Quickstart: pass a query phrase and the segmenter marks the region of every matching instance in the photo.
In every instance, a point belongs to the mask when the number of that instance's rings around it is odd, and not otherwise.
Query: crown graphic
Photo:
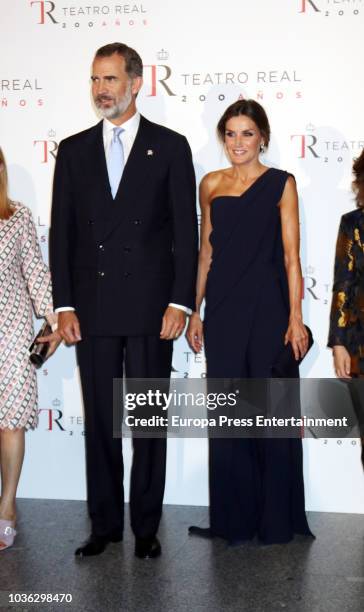
[[[61,405],[61,401],[60,400],[56,398],[56,400],[55,398],[52,402],[52,406],[57,407],[59,407]]]
[[[310,265],[306,267],[306,273],[309,274],[313,274],[315,270],[316,269],[312,266]]]
[[[157,52],[157,59],[160,60],[168,60],[169,56],[169,54],[166,50],[162,48],[161,50]]]
[[[311,132],[309,131],[314,131],[316,129],[314,125],[310,122],[306,127],[306,131]]]
[[[54,138],[56,135],[56,131],[52,129],[51,128],[48,132],[48,137],[50,138]]]

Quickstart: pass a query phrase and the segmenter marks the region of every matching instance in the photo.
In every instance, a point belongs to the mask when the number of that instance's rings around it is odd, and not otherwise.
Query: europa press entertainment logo
[[[332,17],[359,16],[363,11],[363,0],[297,0],[298,8],[298,12],[301,14],[307,14],[318,15],[326,17]]]
[[[101,4],[93,2],[88,2],[87,5],[81,5],[63,6],[58,1],[48,0],[28,0],[30,8],[35,18],[38,25],[57,25],[63,28],[74,28],[76,29],[113,26],[116,27],[124,26],[131,27],[140,25],[144,26],[148,25],[147,18],[148,10],[144,4]]]

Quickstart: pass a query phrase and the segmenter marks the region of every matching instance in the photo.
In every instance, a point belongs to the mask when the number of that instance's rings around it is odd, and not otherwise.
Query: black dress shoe
[[[159,540],[155,537],[151,539],[144,539],[136,538],[135,543],[135,556],[142,559],[151,558],[155,558],[161,555],[161,546]]]
[[[89,538],[79,547],[75,550],[75,555],[79,557],[89,556],[93,556],[101,554],[105,549],[107,545],[111,542],[120,542],[123,538],[121,534],[114,533],[107,536],[98,536],[92,533]]]
[[[207,539],[212,539],[214,536],[211,530],[211,528],[204,528],[196,526],[191,526],[187,529],[190,535],[194,535]]]

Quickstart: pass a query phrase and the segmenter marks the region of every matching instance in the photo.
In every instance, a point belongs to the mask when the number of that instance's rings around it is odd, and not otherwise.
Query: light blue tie
[[[121,141],[120,136],[124,129],[116,126],[113,130],[113,137],[110,145],[107,163],[108,174],[112,197],[115,198],[123,172],[124,166],[124,154],[123,145]]]

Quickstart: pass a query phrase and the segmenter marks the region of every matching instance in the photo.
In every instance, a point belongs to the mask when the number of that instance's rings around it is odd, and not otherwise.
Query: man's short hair
[[[143,65],[142,60],[138,53],[132,48],[123,43],[115,42],[102,46],[96,51],[95,58],[104,57],[109,57],[115,54],[117,54],[125,59],[125,68],[126,72],[130,78],[142,77],[143,73]]]

